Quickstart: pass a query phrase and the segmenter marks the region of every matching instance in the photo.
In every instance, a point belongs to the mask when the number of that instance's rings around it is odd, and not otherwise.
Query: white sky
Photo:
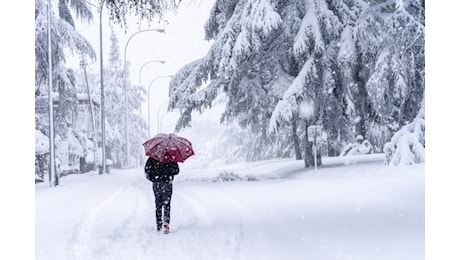
[[[178,260],[251,259],[277,260],[282,259],[354,259],[393,260],[424,259],[424,186],[425,182],[424,165],[393,167],[382,165],[384,154],[375,154],[337,158],[325,158],[324,164],[330,166],[345,162],[341,166],[304,170],[302,160],[285,159],[236,164],[218,168],[194,169],[188,160],[179,165],[181,171],[174,181],[171,209],[171,233],[167,235],[155,232],[154,198],[150,182],[145,179],[143,168],[124,170],[113,170],[111,175],[99,175],[94,172],[61,178],[61,186],[55,189],[50,188],[47,182],[35,185],[36,260],[71,259],[155,259]],[[218,177],[224,170],[245,179],[250,176],[258,181],[245,181],[221,182]],[[438,259],[449,259],[443,257],[441,252]],[[367,162],[359,165],[356,161]]]

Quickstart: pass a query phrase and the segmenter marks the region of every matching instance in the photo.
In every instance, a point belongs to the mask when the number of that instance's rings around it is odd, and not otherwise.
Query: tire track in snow
[[[112,196],[93,207],[75,231],[72,241],[71,251],[71,259],[147,259],[143,252],[146,246],[145,238],[153,228],[154,219],[153,204],[147,190],[136,183],[122,185]],[[134,251],[138,256],[131,256]],[[129,252],[131,255],[124,255]]]
[[[177,206],[172,206],[171,221],[173,221],[174,216],[173,214],[180,216],[177,220],[177,228],[186,228],[196,226],[212,227],[214,224],[213,220],[205,203],[201,200],[197,199],[195,195],[193,195],[191,191],[187,191],[183,189],[174,194],[176,202]],[[180,212],[175,213],[176,210]]]
[[[211,194],[212,200],[210,202],[208,198],[204,197],[199,198],[199,200],[215,203],[208,206],[214,210],[212,214],[216,220],[213,228],[220,231],[219,237],[223,246],[229,248],[229,252],[228,259],[264,259],[264,257],[260,255],[260,251],[254,250],[264,243],[263,239],[259,236],[261,227],[258,224],[257,217],[253,209],[232,194],[221,190],[218,185],[210,185],[203,194]]]
[[[72,259],[93,259],[93,255],[90,249],[89,242],[92,234],[93,228],[96,222],[98,216],[101,210],[109,204],[113,202],[116,198],[122,194],[126,187],[121,185],[114,194],[105,200],[96,205],[86,216],[83,221],[79,224],[74,233],[72,241],[72,248],[70,251],[72,254]]]
[[[238,195],[228,190],[223,190],[218,187],[212,187],[213,191],[212,198],[219,202],[220,206],[227,211],[225,218],[223,220],[224,223],[230,223],[237,226],[238,236],[228,237],[230,239],[229,244],[234,243],[237,254],[231,259],[267,259],[267,255],[265,254],[265,250],[259,248],[266,248],[265,239],[262,235],[263,229],[259,222],[262,216],[258,215],[253,207],[249,206],[243,199],[238,197]]]
[[[142,189],[138,186],[130,185],[124,194],[123,198],[118,205],[114,204],[113,206],[118,208],[122,207],[126,214],[120,218],[118,223],[113,227],[113,231],[106,236],[105,235],[106,243],[104,247],[104,251],[99,253],[100,259],[148,259],[149,257],[145,252],[145,248],[148,247],[148,241],[151,234],[154,230],[154,219],[153,202],[148,195],[148,190]]]

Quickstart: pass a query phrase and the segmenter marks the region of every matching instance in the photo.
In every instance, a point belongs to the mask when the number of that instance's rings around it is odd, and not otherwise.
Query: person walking
[[[165,234],[168,234],[170,230],[170,210],[174,176],[178,174],[180,170],[177,162],[169,162],[163,163],[151,157],[149,157],[145,165],[145,174],[146,178],[152,182],[153,190],[155,198],[155,205],[156,209],[155,213],[156,219],[156,228],[159,233],[163,229]]]

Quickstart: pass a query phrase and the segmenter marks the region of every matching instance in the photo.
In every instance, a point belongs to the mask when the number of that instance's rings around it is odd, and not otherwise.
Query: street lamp
[[[125,108],[125,132],[126,138],[125,136],[126,141],[126,145],[125,164],[124,162],[125,168],[128,164],[129,156],[129,143],[128,122],[128,102],[127,79],[127,73],[126,54],[127,48],[130,41],[134,36],[140,33],[144,32],[153,31],[160,32],[164,33],[166,31],[163,29],[144,29],[146,30],[141,30],[136,32],[129,37],[125,45],[124,52],[124,71],[123,75],[124,75],[125,96],[124,100]]]
[[[142,77],[142,71],[145,66],[151,63],[153,63],[157,62],[163,64],[167,62],[164,60],[150,60],[143,64],[139,70],[139,86],[143,85],[142,84],[141,75]],[[141,119],[142,117],[142,104],[139,108],[139,115]],[[143,158],[142,153],[140,153],[140,164],[142,164]],[[139,125],[139,132],[142,132],[142,127],[143,126]]]
[[[168,104],[168,101],[167,101],[163,103],[159,106],[159,107],[157,111],[157,131],[159,134],[160,130],[160,123],[159,114],[161,109],[164,105]]]
[[[161,125],[160,130],[161,128],[161,132],[163,132],[163,121],[165,116],[169,114],[168,113],[167,111],[162,115],[161,120]]]
[[[150,118],[150,89],[154,81],[155,81],[161,78],[171,78],[174,76],[172,75],[166,75],[164,76],[160,76],[153,79],[150,83],[148,89],[148,107],[147,105],[148,113],[148,138],[152,137],[151,136],[150,129],[151,129]]]
[[[153,63],[157,62],[163,64],[167,62],[163,60],[151,60],[143,64],[139,70],[139,85],[142,85],[141,77],[143,68],[147,65],[151,63]],[[142,107],[141,105],[139,110],[140,117],[142,117]]]
[[[164,60],[150,60],[143,64],[139,70],[139,85],[143,84],[142,83],[141,78],[142,71],[145,66],[151,63],[153,63],[157,62],[163,64],[167,62]]]

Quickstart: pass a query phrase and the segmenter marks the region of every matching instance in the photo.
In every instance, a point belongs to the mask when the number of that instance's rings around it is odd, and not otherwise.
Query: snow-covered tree
[[[355,95],[355,97],[368,100],[356,102],[362,104],[360,108],[361,120],[361,131],[368,134],[368,138],[375,144],[381,145],[387,139],[380,136],[390,136],[403,125],[407,124],[415,118],[423,100],[425,72],[424,23],[425,11],[424,1],[414,0],[396,0],[392,1],[379,1],[365,10],[356,24],[356,31],[357,47],[360,54],[359,76],[357,81],[359,85],[357,91],[368,95]]]
[[[271,111],[279,96],[289,83],[293,76],[289,74],[289,61],[285,60],[291,58],[287,52],[285,29],[280,27],[282,19],[276,10],[278,2],[264,0],[250,1],[244,1],[216,1],[205,27],[206,38],[215,41],[207,56],[184,67],[171,81],[171,108],[181,110],[182,115],[176,130],[186,126],[191,118],[191,112],[209,108],[219,90],[223,90],[228,97],[227,106],[222,116],[222,120],[231,124],[235,121],[243,127],[250,129],[252,139],[258,140],[257,144],[268,148],[274,137],[266,131]],[[248,158],[250,153],[257,154],[248,150]],[[288,136],[290,131],[285,131]]]
[[[276,130],[280,121],[291,120],[298,115],[299,108],[305,103],[313,104],[313,112],[310,117],[304,119],[303,135],[307,134],[305,128],[311,125],[321,125],[328,136],[328,146],[330,155],[337,155],[340,151],[342,143],[341,137],[349,132],[350,113],[349,104],[344,102],[347,92],[344,87],[341,75],[340,58],[348,61],[353,58],[352,48],[346,48],[354,44],[349,41],[346,29],[353,25],[365,5],[360,1],[334,1],[306,0],[297,2],[297,24],[291,27],[295,29],[295,36],[292,46],[292,51],[299,69],[297,75],[283,95],[272,114],[270,125],[270,130]],[[307,142],[304,135],[305,164],[307,167],[314,164],[311,143]]]
[[[424,100],[422,106],[416,118],[410,123],[405,125],[393,135],[390,142],[385,144],[384,149],[386,156],[385,164],[392,165],[409,165],[417,163],[421,163],[425,161],[425,111]]]
[[[139,147],[139,143],[146,139],[145,132],[145,122],[136,111],[139,109],[144,91],[141,86],[132,86],[128,80],[125,87],[124,74],[124,64],[120,57],[120,51],[118,39],[114,31],[112,30],[110,38],[109,62],[104,71],[105,97],[105,106],[107,134],[107,144],[109,149],[108,158],[113,160],[115,167],[120,167],[124,160],[126,143],[125,102],[125,94],[127,94],[128,108],[128,125],[130,148],[129,155],[138,158],[143,152]]]
[[[146,20],[151,23],[156,16],[161,18],[166,11],[178,9],[177,8],[181,0],[141,0],[143,1],[136,0],[106,0],[102,2],[107,9],[108,9],[110,20],[126,28],[127,26],[127,19],[130,15],[134,15],[142,20]]]
[[[67,81],[66,76],[67,68],[64,66],[65,62],[65,50],[78,54],[82,53],[95,60],[95,52],[88,41],[75,30],[75,26],[66,1],[61,0],[59,3],[59,18],[52,11],[51,16],[51,41],[53,73],[56,77],[60,77],[62,81]],[[43,0],[35,0],[35,79],[36,83],[35,90],[36,96],[47,93],[48,71],[48,35],[47,26],[48,22],[47,13],[47,2]],[[84,1],[74,1],[80,3],[72,5],[77,15],[87,20],[92,19],[91,11],[89,12],[88,4]],[[57,92],[57,86],[53,81],[53,90]]]
[[[183,67],[171,81],[170,91],[171,97],[170,108],[179,110],[181,114],[176,131],[190,124],[192,111],[200,111],[210,107],[221,89],[228,97],[227,106],[223,114],[223,122],[231,123],[236,122],[247,131],[248,135],[266,150],[302,146],[306,167],[313,164],[311,143],[307,142],[306,129],[311,125],[321,125],[327,136],[327,155],[338,155],[344,146],[360,134],[375,144],[377,152],[400,125],[414,118],[419,107],[424,87],[424,2],[413,0],[403,1],[397,0],[383,1],[349,0],[340,1],[310,0],[271,1],[267,0],[239,0],[225,1],[217,0],[205,26],[206,38],[215,41],[206,56]],[[306,103],[313,107],[307,117],[301,111]],[[253,153],[249,148],[247,154]]]
[[[112,29],[110,38],[109,61],[104,68],[105,104],[106,132],[107,144],[108,148],[107,153],[107,158],[113,160],[115,167],[119,167],[123,164],[125,141],[125,106],[124,97],[125,91],[124,80],[124,71],[123,62],[120,57],[120,54],[118,40],[113,30]]]

